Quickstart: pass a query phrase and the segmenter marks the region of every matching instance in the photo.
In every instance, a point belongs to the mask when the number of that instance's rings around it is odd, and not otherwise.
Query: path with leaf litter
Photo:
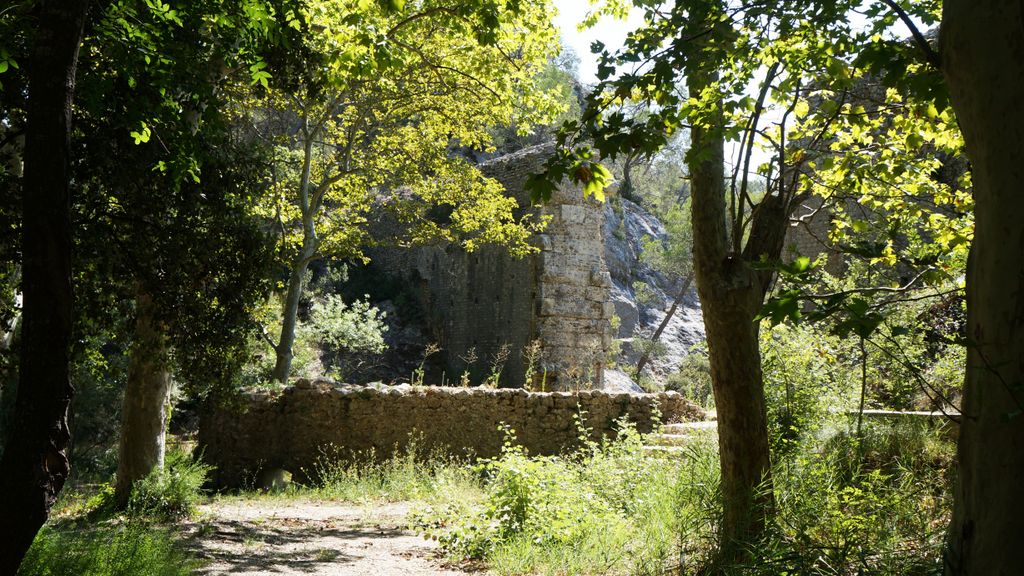
[[[413,533],[406,528],[407,502],[376,505],[323,501],[254,499],[250,500],[226,500],[202,506],[196,520],[184,525],[182,537],[188,548],[207,564],[196,574],[211,575],[254,575],[393,576],[464,576],[468,573],[456,567],[442,566],[437,553],[436,544]]]

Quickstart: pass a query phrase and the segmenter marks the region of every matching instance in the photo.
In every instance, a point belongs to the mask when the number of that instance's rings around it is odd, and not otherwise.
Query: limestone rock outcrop
[[[666,232],[660,220],[630,200],[620,198],[606,204],[603,231],[606,261],[612,282],[611,296],[619,322],[617,337],[621,342],[621,348],[616,360],[625,374],[631,374],[641,353],[631,345],[638,336],[649,336],[661,322],[675,297],[680,284],[679,279],[666,277],[651,268],[641,257],[644,238],[664,239]],[[659,339],[664,346],[664,353],[651,358],[649,374],[658,382],[678,368],[683,358],[689,353],[692,346],[704,341],[704,327],[695,286],[691,287]],[[649,297],[642,299],[637,297],[636,288],[637,283],[645,284]]]

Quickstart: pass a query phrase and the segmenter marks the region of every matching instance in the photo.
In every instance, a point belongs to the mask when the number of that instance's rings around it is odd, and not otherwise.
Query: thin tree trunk
[[[27,70],[29,91],[24,159],[22,241],[23,307],[19,390],[16,397],[12,432],[0,463],[0,576],[14,575],[70,472],[66,451],[69,443],[68,412],[73,392],[69,374],[73,297],[71,277],[71,243],[69,167],[72,103],[78,55],[88,2],[84,0],[39,0],[33,13],[38,26]]]
[[[691,178],[694,275],[702,308],[718,422],[723,517],[719,535],[721,556],[726,562],[741,557],[745,549],[742,545],[764,532],[772,505],[766,407],[763,386],[757,324],[754,320],[763,302],[765,284],[742,256],[730,250],[725,199],[724,115],[718,110],[693,123],[688,164]],[[695,40],[686,74],[689,94],[702,94],[717,81],[714,53],[702,52],[702,41]],[[687,34],[692,38],[705,37],[706,20],[699,9],[691,11],[694,29]],[[704,4],[704,14],[719,15],[722,6],[715,0],[710,0]]]
[[[665,316],[652,335],[651,342],[656,343],[674,315],[689,289],[692,283],[693,275],[689,275],[684,278],[682,287],[677,294]],[[650,357],[650,349],[646,349],[642,354],[638,361],[635,376],[639,378]]]
[[[276,349],[276,362],[272,375],[273,379],[286,384],[291,372],[299,302],[302,295],[304,274],[318,250],[318,238],[316,233],[314,216],[318,207],[316,202],[310,196],[310,182],[314,140],[319,132],[319,126],[310,132],[308,127],[304,127],[304,140],[303,145],[304,157],[299,186],[299,196],[303,230],[303,244],[291,271],[283,315],[281,334]]]
[[[947,573],[958,575],[1010,576],[1024,570],[1024,445],[1024,263],[1024,119],[1024,26],[1024,5],[1019,2],[945,0],[940,35],[942,67],[950,88],[952,103],[962,129],[972,169],[976,227],[967,270],[968,343],[967,371],[963,393],[958,462],[959,468],[952,520],[947,541]]]
[[[136,295],[136,315],[134,336],[129,363],[122,411],[118,466],[115,485],[115,501],[120,508],[127,505],[134,484],[156,470],[164,468],[166,429],[171,390],[168,347],[164,330],[157,319],[155,305],[150,295],[141,291]]]
[[[291,370],[291,364],[294,356],[293,349],[297,324],[297,318],[299,303],[303,288],[303,278],[308,267],[308,259],[301,257],[296,263],[290,275],[283,314],[282,328],[278,344],[275,349],[276,355],[276,362],[272,375],[273,379],[283,383],[287,383]]]

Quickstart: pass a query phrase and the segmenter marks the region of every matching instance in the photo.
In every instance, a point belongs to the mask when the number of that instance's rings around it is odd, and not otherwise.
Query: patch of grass
[[[539,574],[660,574],[678,563],[681,547],[680,510],[687,506],[688,486],[680,480],[695,477],[682,473],[687,461],[666,458],[644,451],[642,437],[631,427],[620,422],[621,430],[615,442],[589,443],[580,455],[568,457],[532,457],[511,442],[511,434],[500,457],[478,465],[475,471],[484,478],[484,498],[474,503],[448,502],[419,513],[413,524],[426,534],[438,540],[453,559],[480,558],[498,575]]]
[[[187,555],[174,540],[169,530],[138,519],[130,518],[123,522],[110,522],[88,527],[66,524],[48,525],[38,534],[19,571],[18,576],[185,576],[193,573],[201,564]]]
[[[681,456],[656,455],[643,450],[643,437],[623,423],[621,432],[615,441],[589,444],[579,456],[535,458],[508,441],[501,456],[473,468],[483,481],[481,499],[440,501],[414,515],[413,526],[438,541],[452,560],[478,559],[500,576],[535,574],[567,575],[612,574],[646,575],[718,573],[737,576],[774,576],[779,574],[904,576],[941,573],[941,543],[950,508],[948,469],[951,463],[951,445],[940,436],[918,427],[869,427],[863,442],[847,434],[810,435],[775,468],[776,519],[764,539],[752,544],[754,562],[731,566],[716,565],[717,532],[721,515],[717,445],[712,437],[693,439]]]
[[[313,473],[314,482],[309,490],[292,490],[294,494],[311,494],[321,498],[357,502],[435,501],[447,499],[471,497],[479,492],[478,483],[464,463],[444,454],[422,450],[413,440],[404,450],[396,452],[394,456],[382,460],[372,451],[348,457],[338,454],[336,450],[326,450],[315,465]]]

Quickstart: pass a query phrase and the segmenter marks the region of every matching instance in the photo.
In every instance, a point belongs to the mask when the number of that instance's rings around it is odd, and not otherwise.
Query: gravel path
[[[199,557],[210,562],[196,574],[209,575],[312,575],[335,576],[464,576],[468,573],[452,567],[442,567],[436,557],[436,544],[405,530],[405,519],[410,507],[405,503],[384,504],[379,506],[302,500],[248,500],[218,502],[202,506],[196,520],[184,526],[183,537],[188,547]]]

